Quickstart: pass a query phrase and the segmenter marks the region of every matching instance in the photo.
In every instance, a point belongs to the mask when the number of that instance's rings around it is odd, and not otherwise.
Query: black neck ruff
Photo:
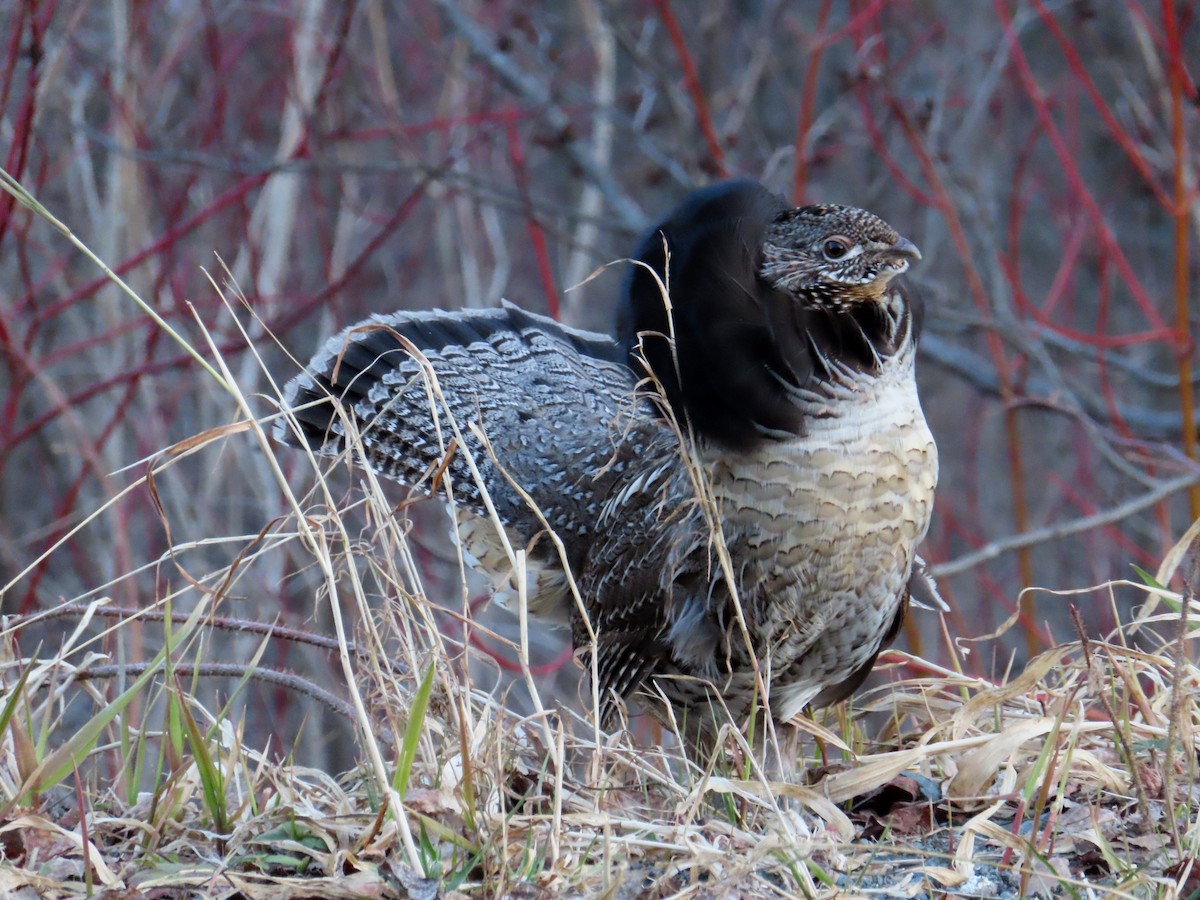
[[[644,378],[647,365],[663,388],[657,402],[667,404],[677,419],[704,440],[732,450],[749,450],[765,441],[804,434],[805,416],[792,395],[795,389],[828,380],[836,363],[867,374],[877,371],[881,360],[901,349],[894,344],[916,334],[906,321],[911,294],[896,284],[889,291],[900,294],[904,306],[899,326],[878,302],[857,303],[838,310],[777,289],[758,276],[765,228],[788,208],[782,199],[752,181],[733,181],[696,191],[666,220],[645,235],[633,256],[644,264],[632,266],[618,318],[618,334],[635,374]],[[666,283],[671,298],[676,352],[670,347],[671,324],[660,287],[647,265]]]

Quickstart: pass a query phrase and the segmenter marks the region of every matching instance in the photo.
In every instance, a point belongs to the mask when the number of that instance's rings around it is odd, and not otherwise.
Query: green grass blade
[[[1164,586],[1159,583],[1155,576],[1135,564],[1130,563],[1133,569],[1147,586],[1160,590],[1167,590]]]
[[[402,741],[392,786],[402,798],[406,793],[413,763],[415,758],[431,693],[437,662],[431,662],[413,699],[413,703]]]
[[[8,728],[16,709],[17,704],[23,695],[24,688],[32,670],[32,666],[27,666],[10,692],[3,708],[0,712],[0,735]]]
[[[1160,592],[1159,599],[1173,612],[1178,613],[1181,608],[1180,602],[1175,598],[1171,596],[1167,588],[1159,582],[1155,576],[1136,565],[1137,564],[1130,564],[1139,577],[1147,586],[1156,591]]]
[[[168,656],[168,647],[164,647],[142,674],[135,679],[132,685],[80,727],[67,741],[45,756],[23,785],[18,795],[25,797],[41,792],[48,786],[56,785],[75,772],[82,761],[92,750],[102,733],[146,687],[158,673]],[[199,605],[177,631],[177,640],[182,641],[197,625],[204,613],[205,606]]]
[[[82,761],[91,751],[103,731],[143,690],[158,672],[158,666],[152,666],[136,679],[130,687],[90,719],[63,744],[49,753],[30,776],[21,793],[27,795],[43,792],[47,787],[56,785],[75,772]]]
[[[173,691],[191,751],[201,782],[204,799],[215,829],[219,834],[224,835],[228,830],[224,777],[219,765],[209,749],[209,739],[204,730],[200,728],[187,704],[185,695],[181,687],[177,685]]]

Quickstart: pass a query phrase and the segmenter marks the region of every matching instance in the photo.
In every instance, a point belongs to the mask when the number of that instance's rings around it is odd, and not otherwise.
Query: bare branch
[[[1113,524],[1152,507],[1173,494],[1200,482],[1200,474],[1187,474],[1165,482],[1142,495],[1103,512],[1063,522],[991,542],[976,550],[948,562],[930,567],[932,576],[940,578],[955,575],[1010,552]]]
[[[468,43],[473,51],[513,92],[540,109],[546,123],[553,132],[566,134],[569,130],[570,119],[560,107],[553,103],[544,84],[522,71],[508,55],[496,49],[491,36],[463,12],[456,0],[434,0],[450,24]],[[610,208],[625,227],[640,230],[645,220],[645,214],[623,191],[610,171],[599,164],[574,141],[565,141],[563,149],[572,162],[601,193]]]

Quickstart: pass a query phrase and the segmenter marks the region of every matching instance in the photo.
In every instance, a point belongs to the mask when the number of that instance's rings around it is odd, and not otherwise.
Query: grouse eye
[[[849,247],[843,239],[837,238],[832,238],[824,242],[823,249],[823,253],[826,259],[831,260],[838,260],[846,256],[849,251]]]

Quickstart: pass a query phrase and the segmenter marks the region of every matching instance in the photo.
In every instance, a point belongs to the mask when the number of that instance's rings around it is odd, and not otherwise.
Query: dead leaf
[[[450,792],[445,790],[425,788],[413,788],[406,793],[403,801],[406,808],[415,812],[420,813],[440,821],[450,816],[455,816],[461,814],[461,806]]]
[[[1163,872],[1167,877],[1178,880],[1177,892],[1179,897],[1191,897],[1200,891],[1200,861],[1194,858],[1185,858],[1168,868]]]
[[[1136,766],[1137,778],[1142,785],[1148,797],[1155,799],[1162,799],[1163,793],[1164,779],[1158,769],[1146,764],[1140,764]]]
[[[920,800],[941,800],[940,793],[935,783],[929,782],[928,786],[907,772],[896,776],[886,783],[868,792],[856,801],[851,812],[869,811],[881,814],[885,814],[898,804],[905,804]],[[935,794],[930,796],[930,784]]]
[[[937,819],[936,810],[932,804],[923,801],[906,804],[900,804],[886,815],[885,821],[891,830],[895,833],[908,836],[921,835],[926,835],[941,826]]]
[[[1033,871],[1028,883],[1027,892],[1029,896],[1044,896],[1048,897],[1056,895],[1062,888],[1064,881],[1070,880],[1072,876],[1069,865],[1066,859],[1061,857],[1054,857],[1048,860],[1048,865],[1039,859],[1030,860]]]
[[[1078,853],[1073,858],[1074,865],[1078,876],[1087,880],[1094,880],[1106,877],[1111,873],[1111,866],[1107,858],[1098,848],[1094,846],[1088,849]]]
[[[983,745],[969,752],[961,761],[959,770],[952,779],[947,794],[952,797],[983,797],[1002,766],[1006,765],[1023,743],[1048,733],[1054,726],[1056,720],[1051,717],[1040,717],[1018,722],[1010,726]]]
[[[916,869],[916,871],[946,887],[959,887],[968,880],[967,876],[948,867],[929,866]]]

